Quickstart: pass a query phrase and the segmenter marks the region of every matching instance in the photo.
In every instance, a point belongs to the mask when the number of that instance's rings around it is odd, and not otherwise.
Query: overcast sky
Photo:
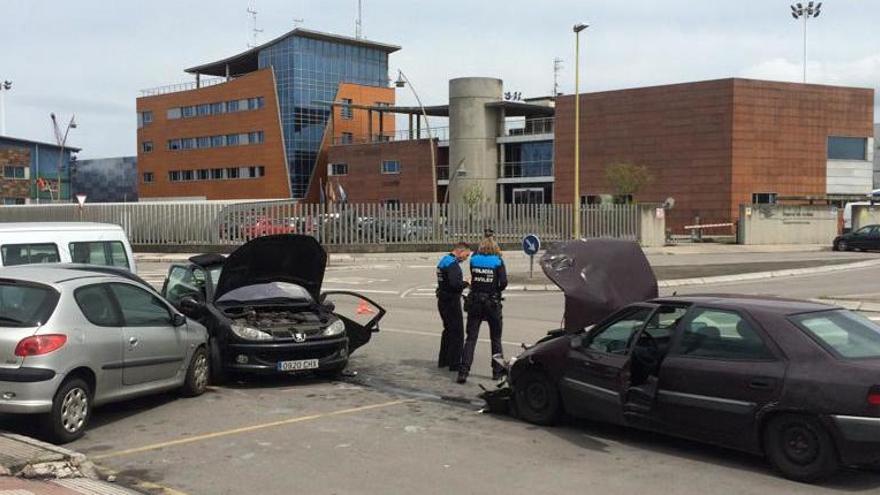
[[[573,24],[581,20],[592,24],[582,39],[582,89],[593,91],[736,76],[800,82],[802,62],[802,24],[790,17],[788,0],[663,0],[364,0],[363,32],[368,39],[401,45],[403,49],[390,57],[390,69],[403,68],[426,104],[446,102],[448,78],[464,76],[490,76],[504,78],[506,90],[521,91],[526,98],[552,92],[554,57],[565,59],[559,82],[564,93],[573,91]],[[0,80],[11,79],[15,86],[6,96],[7,134],[19,137],[51,141],[50,111],[68,117],[75,112],[79,127],[71,132],[70,143],[83,148],[80,158],[135,155],[135,101],[140,89],[192,80],[182,69],[243,51],[250,38],[249,0],[0,0]],[[810,21],[808,79],[812,82],[880,88],[880,44],[876,0],[826,0],[820,18]],[[353,36],[357,0],[256,0],[262,42],[292,29],[295,19],[303,19],[303,27]],[[398,92],[399,104],[415,103],[408,89]]]

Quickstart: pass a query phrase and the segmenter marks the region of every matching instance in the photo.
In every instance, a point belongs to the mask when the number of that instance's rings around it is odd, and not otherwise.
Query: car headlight
[[[233,333],[240,338],[247,340],[269,340],[273,339],[272,335],[257,329],[251,327],[232,324],[231,327]]]
[[[323,333],[324,336],[335,336],[340,335],[344,333],[346,328],[344,322],[341,320],[337,319],[324,330]]]

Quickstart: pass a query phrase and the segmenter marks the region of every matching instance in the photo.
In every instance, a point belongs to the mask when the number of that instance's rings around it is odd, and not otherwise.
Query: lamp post
[[[811,18],[817,18],[821,12],[822,1],[814,5],[814,1],[811,1],[805,5],[799,2],[790,6],[792,17],[796,20],[803,19],[803,82],[806,83],[807,79],[807,30],[808,20]]]
[[[425,109],[413,85],[400,69],[398,71],[398,78],[395,82],[396,88],[402,88],[408,85],[417,101],[425,121],[429,140],[431,164],[432,190],[432,203],[436,205],[438,200],[437,195],[436,160],[433,137],[428,117]]]
[[[580,185],[579,181],[580,169],[580,154],[579,150],[580,146],[580,131],[579,76],[579,38],[581,32],[590,26],[585,23],[578,23],[573,26],[573,31],[575,35],[575,90],[574,94],[575,108],[574,155],[574,188],[573,211],[573,233],[575,239],[579,239],[581,235],[580,228]]]
[[[55,114],[51,113],[50,115],[53,125],[56,142],[59,147],[59,155],[57,171],[57,176],[58,198],[60,200],[62,191],[61,170],[63,165],[64,153],[64,149],[70,129],[78,127],[75,121],[75,115],[70,118],[62,135],[60,126]],[[53,200],[51,186],[49,184],[50,200]],[[39,192],[38,190],[37,196],[39,196]]]
[[[6,134],[5,102],[5,92],[11,90],[12,86],[12,81],[4,80],[0,85],[0,136],[5,136]]]

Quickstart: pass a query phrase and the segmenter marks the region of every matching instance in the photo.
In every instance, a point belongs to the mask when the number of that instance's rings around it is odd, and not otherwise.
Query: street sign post
[[[78,204],[79,221],[83,221],[83,214],[84,204],[87,198],[87,194],[76,194],[75,197]]]
[[[529,278],[531,279],[533,275],[534,256],[540,250],[541,244],[539,237],[534,234],[528,234],[522,238],[522,246],[524,253],[530,257],[530,272]]]

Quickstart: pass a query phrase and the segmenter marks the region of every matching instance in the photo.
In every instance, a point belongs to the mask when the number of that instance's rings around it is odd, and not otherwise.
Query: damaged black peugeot
[[[554,331],[508,363],[510,389],[503,388],[484,394],[491,407],[507,407],[524,420],[543,425],[554,423],[563,413],[684,437],[765,456],[782,475],[798,481],[814,481],[834,473],[841,466],[880,463],[880,327],[863,316],[843,309],[813,302],[744,295],[707,295],[657,298],[657,281],[639,245],[623,241],[592,240],[570,242],[551,249],[542,259],[543,270],[565,292],[565,328]]]
[[[328,256],[319,242],[310,236],[285,234],[259,237],[243,245],[227,257],[215,253],[191,257],[188,263],[172,264],[162,288],[163,295],[183,313],[205,325],[209,331],[212,381],[220,384],[231,374],[282,374],[310,371],[329,377],[336,376],[344,370],[353,351],[369,342],[385,312],[381,306],[362,295],[345,291],[321,292]]]

